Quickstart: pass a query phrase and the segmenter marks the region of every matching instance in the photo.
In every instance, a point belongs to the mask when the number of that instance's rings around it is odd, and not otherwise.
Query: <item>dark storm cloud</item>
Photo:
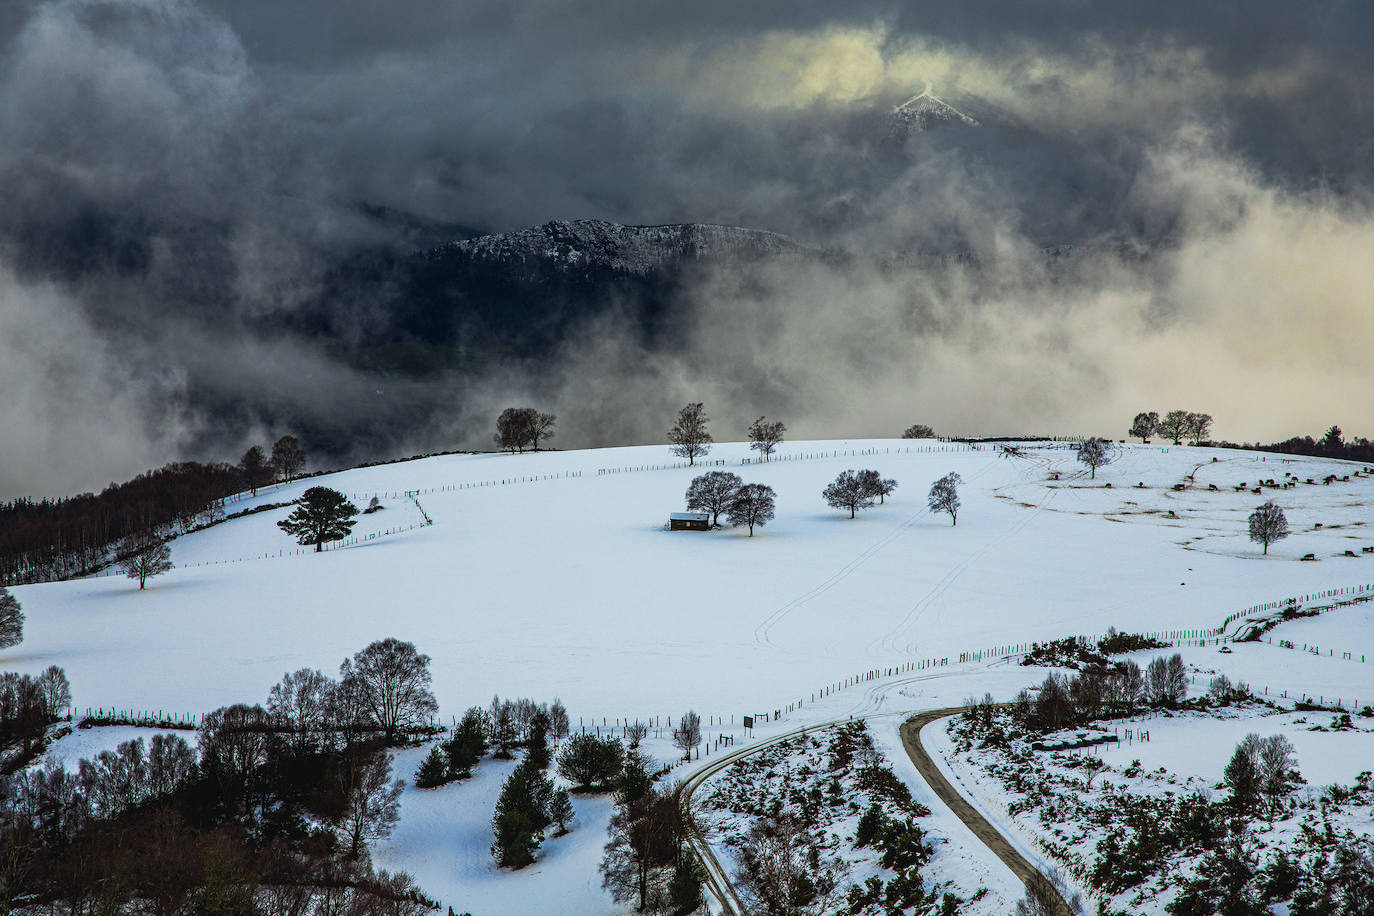
[[[1193,256],[1213,244],[1223,262],[1263,269],[1288,232],[1316,226],[1334,251],[1361,237],[1374,153],[1369,4],[992,2],[558,2],[60,0],[0,5],[0,361],[9,391],[0,456],[0,496],[92,486],[178,455],[222,457],[296,422],[324,431],[330,448],[356,438],[368,452],[483,443],[490,409],[517,395],[545,398],[568,416],[562,445],[601,443],[581,428],[622,439],[660,438],[658,411],[704,390],[723,403],[766,390],[816,435],[899,428],[905,379],[945,366],[942,409],[950,422],[981,378],[1034,377],[1016,411],[967,406],[971,425],[1030,415],[1068,430],[1100,417],[1059,393],[1068,385],[1098,382],[1124,354],[1080,329],[1108,334],[1102,315],[1147,334],[1184,315],[1211,328],[1228,307]],[[573,337],[546,372],[381,381],[341,362],[320,342],[274,334],[272,320],[311,298],[329,267],[363,252],[404,250],[453,226],[493,232],[574,216],[640,223],[702,221],[775,229],[817,245],[881,252],[940,249],[970,253],[984,271],[900,272],[866,265],[820,276],[706,277],[686,303],[694,331],[677,358],[648,352],[606,316]],[[927,83],[986,122],[985,128],[890,141],[886,112]],[[1103,242],[1168,251],[1145,271],[1116,256],[1090,256],[1069,290],[1037,267],[1038,246]],[[1058,373],[974,345],[979,338],[1014,342],[1020,332],[1073,359]],[[653,410],[611,405],[628,379],[663,392]],[[977,352],[987,372],[966,377],[957,357]],[[403,215],[405,224],[369,216],[368,206]],[[776,368],[762,373],[749,353],[768,354]],[[835,323],[858,309],[860,328]],[[892,371],[873,368],[875,345]],[[578,405],[599,397],[599,416]]]

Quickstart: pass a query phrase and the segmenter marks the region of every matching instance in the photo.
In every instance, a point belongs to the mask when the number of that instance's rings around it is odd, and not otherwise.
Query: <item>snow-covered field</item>
[[[1373,530],[1374,482],[1349,463],[1197,448],[1129,445],[1091,481],[1063,444],[1026,448],[1023,457],[1003,457],[999,448],[908,440],[783,443],[772,463],[748,463],[745,444],[718,444],[707,467],[680,468],[664,446],[510,455],[445,456],[343,472],[265,490],[229,505],[229,511],[291,500],[312,485],[335,486],[361,506],[376,494],[386,509],[360,519],[351,544],[318,555],[300,549],[275,526],[287,508],[233,520],[172,542],[175,571],[150,581],[146,591],[117,576],[15,588],[27,616],[25,643],[0,653],[4,668],[35,673],[54,663],[67,669],[78,710],[93,707],[197,713],[235,702],[260,702],[284,672],[307,666],[333,674],[342,658],[387,635],[409,640],[433,658],[434,687],[445,718],[497,694],[563,700],[577,722],[674,716],[692,707],[741,740],[741,716],[803,705],[759,733],[848,714],[928,708],[988,691],[1003,699],[1030,681],[1026,669],[995,662],[922,669],[861,682],[823,698],[818,691],[869,669],[895,668],[971,650],[1080,634],[1206,628],[1253,604],[1374,582]],[[379,850],[379,865],[411,869],[428,892],[481,916],[542,881],[561,890],[531,899],[521,912],[612,912],[595,873],[610,803],[578,799],[578,829],[549,845],[533,872],[496,874],[486,850],[499,765],[485,762],[475,779],[428,794],[407,790],[399,832]],[[1357,661],[1374,636],[1367,604],[1282,625],[1269,643],[1183,649],[1187,662],[1274,690],[1374,701],[1374,665]],[[743,530],[669,533],[663,526],[692,478],[715,464],[777,490],[777,519],[748,538]],[[848,468],[874,468],[900,482],[895,494],[854,520],[821,500],[822,487]],[[1247,538],[1246,515],[1270,497],[1286,509],[1293,534],[1264,556]],[[928,486],[950,470],[964,478],[958,525],[925,509]],[[1335,648],[1336,658],[1281,649],[1280,638]],[[1290,475],[1318,482],[1251,492],[1258,481]],[[410,777],[414,762],[399,754],[398,775]]]

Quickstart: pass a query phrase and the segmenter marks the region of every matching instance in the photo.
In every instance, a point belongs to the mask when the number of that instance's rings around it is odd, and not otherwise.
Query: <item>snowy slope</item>
[[[386,509],[360,519],[351,543],[318,555],[297,547],[274,526],[286,508],[237,519],[173,542],[174,569],[144,590],[118,576],[16,588],[28,618],[25,643],[0,653],[3,667],[30,672],[60,663],[71,678],[77,705],[200,713],[234,701],[260,702],[284,672],[308,665],[333,674],[342,659],[382,636],[406,638],[433,657],[434,686],[445,718],[499,694],[564,699],[575,725],[697,711],[742,742],[741,716],[803,705],[756,731],[761,736],[811,721],[950,705],[986,691],[1004,699],[1044,674],[1002,662],[957,665],[960,651],[1106,630],[1203,629],[1253,604],[1374,582],[1374,556],[1364,554],[1374,483],[1350,464],[1186,447],[1128,446],[1090,481],[1063,444],[1028,448],[1024,458],[1001,457],[998,448],[899,440],[783,443],[777,461],[757,465],[743,443],[717,445],[709,460],[778,491],[778,518],[750,539],[741,531],[668,533],[662,526],[699,468],[678,467],[664,446],[519,455],[454,455],[349,471],[267,489],[229,504],[229,511],[291,500],[312,485],[334,485],[362,505],[375,494]],[[488,821],[503,766],[486,761],[473,781],[430,793],[407,789],[400,830],[378,850],[378,865],[413,870],[425,889],[461,911],[549,913],[613,911],[595,872],[610,804],[579,798],[577,830],[549,844],[534,870],[506,876],[490,866]],[[1274,690],[1374,701],[1374,666],[1280,648],[1279,638],[1370,646],[1371,618],[1357,606],[1277,628],[1270,643],[1182,649],[1189,664]],[[897,493],[855,520],[824,505],[819,492],[840,470],[872,467],[899,481]],[[1271,496],[1287,508],[1294,533],[1263,558],[1246,537],[1245,515]],[[925,509],[928,485],[951,470],[965,478],[958,525]],[[822,698],[816,692],[861,672],[947,657],[957,663],[862,681]],[[1318,479],[1335,472],[1351,480],[1250,492],[1256,481],[1287,474]],[[79,755],[128,737],[120,729],[81,737]],[[397,775],[410,778],[421,752],[398,754]],[[989,869],[972,849],[964,873]]]
[[[1320,476],[1333,463],[1270,458],[1189,448],[1130,447],[1093,482],[1080,478],[1067,448],[1041,448],[1024,460],[1000,458],[993,448],[877,441],[783,444],[781,462],[739,466],[748,453],[740,444],[719,446],[710,458],[778,490],[778,518],[750,540],[742,531],[668,533],[661,529],[697,469],[675,468],[598,475],[598,470],[669,464],[667,449],[650,447],[512,456],[447,456],[346,472],[270,490],[228,508],[288,500],[312,484],[334,485],[362,503],[377,493],[387,508],[358,522],[359,544],[316,555],[299,549],[272,524],[288,510],[269,511],[181,538],[172,545],[177,568],[142,592],[119,576],[17,588],[29,619],[25,644],[0,656],[7,667],[30,672],[61,663],[73,682],[78,705],[202,710],[260,696],[287,670],[307,665],[332,672],[346,655],[385,635],[410,639],[435,658],[435,692],[449,713],[499,693],[563,698],[575,714],[637,716],[674,714],[689,704],[715,716],[774,708],[855,671],[1013,642],[1119,629],[1152,630],[1213,626],[1234,609],[1292,594],[1374,581],[1374,556],[1339,556],[1362,540],[1374,485],[1367,477],[1271,493],[1288,511],[1295,534],[1263,559],[1245,536],[1245,515],[1262,499],[1230,485],[1301,465],[1301,476]],[[840,470],[873,466],[901,483],[893,497],[854,520],[824,505],[819,492]],[[924,507],[929,483],[952,469],[964,476],[963,509],[956,527]],[[423,519],[404,491],[413,490],[435,525],[405,530]],[[1195,485],[1181,493],[1169,489],[1200,464]],[[1310,551],[1320,562],[1295,562]]]

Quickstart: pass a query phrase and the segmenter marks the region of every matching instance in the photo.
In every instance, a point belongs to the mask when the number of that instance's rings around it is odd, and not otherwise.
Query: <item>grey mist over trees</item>
[[[338,491],[325,487],[313,487],[306,490],[295,503],[295,507],[286,519],[277,522],[277,527],[296,538],[300,545],[314,545],[317,552],[321,552],[325,543],[345,538],[350,534],[359,513],[358,509]]]
[[[688,509],[711,512],[712,518],[712,527],[717,526],[721,514],[726,513],[743,485],[743,480],[734,473],[722,471],[713,471],[697,477],[692,481],[686,493],[686,504]]]
[[[674,455],[688,459],[689,466],[694,465],[695,457],[703,457],[710,453],[710,444],[713,440],[707,428],[709,418],[705,416],[703,403],[698,402],[685,405],[680,411],[675,423],[668,433],[668,441],[672,444],[671,451]]]
[[[497,446],[514,454],[529,450],[538,450],[541,440],[552,439],[555,435],[553,428],[556,422],[555,414],[541,412],[532,407],[518,408],[512,407],[504,409],[497,419],[497,430],[493,437]]]
[[[748,435],[751,449],[758,452],[760,457],[765,461],[769,460],[770,456],[779,444],[784,441],[783,436],[786,430],[785,424],[780,421],[767,421],[765,416],[761,416],[749,426]]]
[[[21,643],[23,639],[23,632],[24,616],[20,603],[5,586],[0,586],[0,649],[9,648]]]
[[[952,525],[957,525],[957,517],[960,506],[960,499],[958,493],[958,485],[962,482],[962,478],[955,472],[951,472],[933,483],[928,494],[928,506],[931,512],[950,514]]]
[[[144,589],[148,579],[169,571],[173,568],[170,548],[165,539],[153,533],[142,533],[128,536],[120,542],[116,552],[118,564],[127,577],[138,580],[140,590]]]
[[[1271,500],[1266,502],[1254,510],[1248,518],[1249,536],[1252,541],[1263,545],[1263,553],[1267,555],[1268,546],[1288,536],[1289,532],[1287,519],[1282,509]]]

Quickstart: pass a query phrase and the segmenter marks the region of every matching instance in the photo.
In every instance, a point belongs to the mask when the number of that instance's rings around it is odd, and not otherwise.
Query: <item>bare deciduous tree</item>
[[[683,750],[686,758],[690,758],[691,752],[702,740],[702,735],[699,714],[689,710],[681,718],[678,725],[673,731],[673,742],[679,749]]]
[[[297,477],[305,468],[307,457],[297,438],[291,435],[284,435],[273,445],[271,457],[271,465],[278,478],[285,482],[289,482]]]
[[[117,551],[120,567],[128,577],[139,581],[140,590],[144,589],[147,579],[161,574],[172,569],[171,552],[166,540],[152,533],[141,533],[128,536],[121,541]]]
[[[1178,445],[1189,429],[1188,422],[1188,412],[1183,410],[1170,410],[1160,422],[1157,431],[1172,440],[1174,445]]]
[[[918,423],[910,426],[903,431],[901,438],[908,439],[935,438],[935,433],[930,426]]]
[[[739,847],[736,883],[750,912],[774,914],[778,916],[819,916],[833,911],[834,895],[839,880],[834,861],[821,861],[819,847],[797,820],[785,814],[778,817],[755,821]]]
[[[958,494],[958,485],[962,482],[962,478],[955,472],[951,472],[933,483],[928,496],[928,505],[931,512],[944,512],[950,514],[952,521],[952,525],[957,525],[957,515],[961,504]]]
[[[783,441],[783,435],[786,429],[785,424],[780,421],[768,422],[764,416],[760,417],[750,425],[748,432],[751,449],[757,451],[765,461],[769,459],[776,446]]]
[[[330,716],[332,693],[338,684],[318,670],[301,669],[293,673],[286,673],[281,681],[270,689],[267,704],[268,712],[279,727],[285,725],[292,737],[292,749],[300,755],[321,747],[325,742]]]
[[[712,527],[717,525],[720,514],[726,512],[743,484],[742,480],[738,475],[723,471],[712,471],[693,479],[685,495],[687,508],[712,512]]]
[[[1148,441],[1149,437],[1155,434],[1160,425],[1160,418],[1157,412],[1144,412],[1136,414],[1128,434],[1134,437],[1138,437],[1142,440],[1142,444]]]
[[[881,477],[878,471],[871,469],[860,471],[858,475],[863,486],[870,495],[878,497],[880,505],[885,503],[885,496],[894,492],[898,485],[896,479],[885,479]]]
[[[1289,532],[1287,521],[1282,509],[1272,501],[1267,501],[1249,515],[1249,536],[1252,541],[1262,543],[1265,556],[1269,545],[1288,536]]]
[[[532,407],[518,408],[511,407],[504,410],[497,419],[497,431],[494,436],[494,441],[499,447],[512,453],[522,452],[528,448],[538,449],[540,440],[553,438],[554,434],[552,428],[556,421],[556,416],[541,412]]]
[[[384,732],[388,744],[394,744],[405,728],[424,724],[437,710],[437,703],[431,689],[430,657],[418,652],[413,644],[388,637],[373,643],[342,664],[340,671],[341,682],[357,684],[362,705],[372,724]]]
[[[668,439],[672,445],[671,452],[679,457],[689,458],[689,465],[693,465],[696,457],[708,455],[713,438],[706,427],[709,418],[705,416],[703,403],[697,402],[684,406],[680,411],[673,427],[669,430]]]
[[[350,851],[349,856],[356,860],[362,855],[365,841],[384,838],[390,835],[399,821],[400,797],[405,784],[402,780],[391,781],[391,765],[388,753],[380,750],[369,755],[355,758],[344,774],[345,805],[343,813],[338,822],[338,828]]]
[[[772,488],[762,484],[752,483],[741,486],[738,490],[728,509],[727,519],[733,527],[747,526],[751,538],[755,527],[762,527],[775,516],[775,493]]]
[[[857,510],[869,508],[874,504],[876,494],[866,484],[861,472],[847,470],[840,473],[835,480],[824,488],[822,495],[829,506],[839,509],[848,509],[851,513],[851,519],[856,517]]]
[[[1110,463],[1113,459],[1110,452],[1109,444],[1106,440],[1095,437],[1090,437],[1079,444],[1077,448],[1077,460],[1091,468],[1091,477],[1095,480],[1095,473],[1097,469]]]
[[[1192,439],[1192,443],[1195,447],[1210,434],[1210,428],[1214,418],[1205,413],[1189,412],[1186,417],[1186,434]]]

